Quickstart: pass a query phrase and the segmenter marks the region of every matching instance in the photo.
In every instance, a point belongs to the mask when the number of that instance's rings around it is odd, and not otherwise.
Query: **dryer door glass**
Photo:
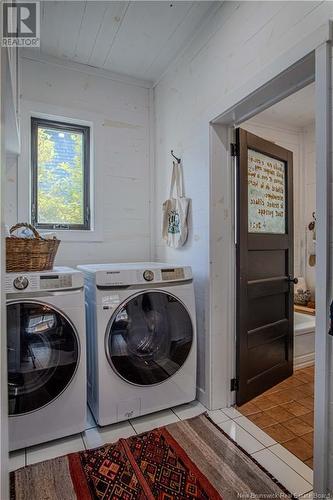
[[[15,302],[7,305],[8,384],[9,402],[9,415],[17,415],[37,410],[51,402],[63,392],[74,376],[79,359],[79,347],[76,332],[70,322],[56,310],[44,304],[29,302]]]
[[[186,360],[191,349],[193,338],[193,328],[190,316],[183,304],[175,296],[162,292],[153,291],[139,294],[126,302],[111,320],[107,334],[108,358],[113,369],[125,380],[134,384],[145,386],[163,382],[177,372]]]

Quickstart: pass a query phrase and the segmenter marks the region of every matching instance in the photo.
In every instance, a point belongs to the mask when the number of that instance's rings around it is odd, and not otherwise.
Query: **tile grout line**
[[[283,408],[286,412],[290,414],[289,418],[271,425],[279,425],[289,431],[293,436],[285,442],[276,441],[276,444],[279,444],[285,451],[290,453],[298,462],[308,468],[309,472],[314,469],[305,462],[311,461],[312,456],[307,460],[303,460],[284,445],[286,442],[295,439],[302,441],[306,444],[311,446],[311,439],[303,439],[313,431],[313,423],[310,416],[311,412],[313,413],[313,366],[303,368],[299,371],[294,372],[289,384],[286,384],[284,380],[279,387],[277,386],[275,391],[264,393],[258,397],[263,403],[267,398],[267,403],[272,402],[272,411],[275,408]],[[243,417],[262,432],[270,437],[274,439],[266,430],[267,429],[258,425],[247,416],[255,413],[265,415],[270,408],[266,407],[258,406],[256,401],[249,401],[250,406],[248,415],[244,414],[240,411]],[[267,447],[277,457],[296,473],[302,477],[309,484],[314,483],[298,472],[282,457],[274,452],[273,443]],[[295,419],[294,427],[298,424],[309,429],[301,434],[295,433],[295,429],[284,424]],[[292,410],[293,404],[299,412],[298,408],[304,410],[302,413],[296,413]],[[288,396],[288,399],[281,399],[281,396]],[[273,419],[273,415],[270,412],[269,416]],[[232,417],[236,422],[238,418]],[[280,401],[278,398],[280,392]],[[247,432],[251,433],[251,429]]]
[[[182,421],[182,420],[176,413],[172,407],[171,409],[172,413],[174,413],[174,414],[178,419],[178,420]]]
[[[239,424],[236,422],[235,422],[241,429],[244,433],[248,435],[256,441],[262,447],[255,451],[249,454],[251,455],[260,451],[262,451],[266,449],[266,446],[261,442],[254,436],[248,431]],[[235,442],[240,446],[243,448],[237,439],[235,439]],[[224,421],[226,422],[221,422],[221,424],[228,422],[229,421]],[[220,424],[216,424],[219,425],[220,427]]]
[[[81,434],[81,438],[83,442],[84,448],[86,451],[87,449],[86,444],[84,439],[83,436],[83,432],[79,433]]]
[[[279,443],[269,436],[264,430],[259,427],[249,419],[245,416],[240,416],[242,417],[237,417],[234,419],[233,419],[235,422],[236,423],[245,430],[253,437],[258,441],[265,447],[263,448],[267,448],[270,446],[274,446],[275,444],[279,444]],[[274,441],[275,441],[274,444],[268,446],[263,443],[255,436],[250,431],[246,429],[239,423],[237,421],[238,418],[244,418],[250,423],[257,428],[255,429],[260,431],[259,432],[266,434],[264,435],[266,436]]]
[[[278,458],[295,474],[306,483],[308,484],[310,489],[307,491],[298,496],[298,498],[309,493],[309,492],[313,491],[313,484],[312,484],[306,479],[296,471],[280,457],[279,457],[275,454],[274,454],[276,458]],[[255,452],[250,455],[255,459],[256,459],[255,455],[264,450],[258,450],[258,452]],[[274,472],[270,471],[268,466],[266,464],[265,468],[268,472],[274,476]],[[270,448],[265,448],[265,450],[268,450]],[[271,453],[274,453],[271,451],[270,449]]]
[[[312,488],[313,486],[313,481],[310,483],[308,479],[304,477],[301,473],[295,470],[294,467],[289,464],[282,458],[278,455],[273,451],[274,450],[269,449],[276,445],[271,445],[271,446],[266,448],[269,450],[277,457],[285,463],[306,481],[310,484],[312,484]],[[290,453],[302,464],[306,467],[308,467],[311,471],[311,468],[301,460],[295,455],[294,455],[290,452],[288,453]],[[276,443],[278,444],[288,451],[290,451],[283,447],[283,444],[280,443]]]
[[[138,434],[136,430],[130,420],[126,421],[128,422],[134,431],[136,436],[137,434],[138,436]]]
[[[82,430],[82,433],[93,429],[98,428],[98,425],[96,425],[94,426],[85,428],[83,432]]]
[[[171,411],[179,418],[175,412],[173,408],[171,408]]]
[[[249,431],[248,430],[243,428],[240,423],[237,422],[237,418],[242,418],[242,417],[237,417],[233,419],[231,420],[233,420],[244,430],[254,438],[261,444],[265,447],[260,450],[257,451],[262,451],[263,449],[267,449],[269,450],[278,458],[297,474],[304,479],[307,483],[311,485],[311,483],[303,476],[298,472],[288,463],[282,458],[276,454],[273,450],[269,449],[277,444],[280,444],[284,449],[283,444],[276,442],[272,445],[267,446],[265,445],[256,437]],[[269,437],[271,437],[267,434],[266,434],[264,430],[260,428],[249,419],[245,416],[243,415],[243,418],[246,418],[249,422],[253,424],[258,430],[264,433]],[[300,460],[297,456],[292,454],[294,457],[307,467],[308,467],[304,462]],[[285,448],[288,452],[287,448]],[[310,466],[309,469],[311,469]],[[256,453],[258,452],[253,452]]]

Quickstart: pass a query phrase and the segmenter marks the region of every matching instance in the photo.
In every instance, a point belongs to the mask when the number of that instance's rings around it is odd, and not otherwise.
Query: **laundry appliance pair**
[[[8,273],[6,278],[7,310],[9,416],[10,448],[12,450],[77,433],[85,429],[87,400],[97,423],[102,426],[195,400],[196,382],[196,329],[195,306],[191,267],[155,263],[132,263],[128,264],[103,264],[78,266],[78,270],[55,268],[52,272],[27,273]],[[84,295],[87,321],[85,326]],[[87,374],[86,369],[86,337],[87,341]],[[83,288],[83,274],[85,283],[85,295]],[[89,391],[86,397],[86,383]]]

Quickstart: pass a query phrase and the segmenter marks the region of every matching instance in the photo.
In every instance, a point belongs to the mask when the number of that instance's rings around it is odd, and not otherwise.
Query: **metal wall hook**
[[[311,232],[312,231],[315,229],[316,223],[316,219],[315,212],[313,212],[312,215],[313,220],[309,223],[308,228]]]
[[[179,165],[181,163],[181,159],[176,157],[173,152],[173,150],[171,150],[171,154],[172,156],[177,162]]]

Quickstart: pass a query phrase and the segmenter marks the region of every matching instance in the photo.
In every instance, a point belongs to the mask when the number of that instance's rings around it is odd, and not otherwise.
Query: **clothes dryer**
[[[132,263],[128,264],[110,264],[84,265],[78,267],[85,275],[87,322],[88,356],[88,402],[97,422],[102,426],[192,401],[196,395],[196,326],[195,303],[191,268],[187,266],[174,266],[158,263]]]

